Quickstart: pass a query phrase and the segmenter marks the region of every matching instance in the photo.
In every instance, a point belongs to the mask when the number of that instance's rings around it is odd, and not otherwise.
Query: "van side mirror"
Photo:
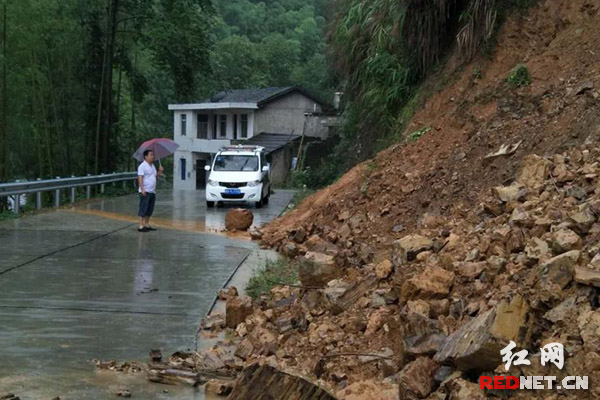
[[[270,168],[269,165],[265,165],[262,167],[262,171],[264,172],[268,172]]]
[[[205,171],[210,171],[211,169],[210,165],[205,165],[204,168]]]

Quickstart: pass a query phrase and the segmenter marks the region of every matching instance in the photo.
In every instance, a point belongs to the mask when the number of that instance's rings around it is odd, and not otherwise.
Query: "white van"
[[[206,202],[208,207],[225,202],[253,202],[258,207],[268,204],[271,189],[270,166],[266,161],[264,148],[259,146],[250,146],[236,145],[222,148],[216,155],[211,166],[205,166],[205,170],[210,172],[206,188]]]

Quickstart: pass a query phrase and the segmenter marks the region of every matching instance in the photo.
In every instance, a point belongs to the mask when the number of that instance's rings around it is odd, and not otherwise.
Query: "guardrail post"
[[[56,208],[60,207],[60,189],[56,189],[55,192],[55,206]],[[56,179],[60,179],[61,178],[57,176]]]
[[[105,190],[105,185],[103,182],[100,186],[100,193],[103,194],[104,194]],[[103,174],[105,173],[101,173],[101,176],[105,175]]]
[[[86,199],[90,200],[89,199],[91,198],[91,187],[92,186],[88,185],[86,187]],[[87,176],[91,176],[91,174],[87,174]]]
[[[76,189],[76,188],[77,187],[73,186],[70,191],[70,200],[71,204],[75,203]],[[74,178],[75,176],[73,175],[70,177]]]
[[[42,192],[36,192],[36,208],[39,210],[43,209],[42,208]],[[37,178],[38,181],[42,180],[40,179],[42,178]]]
[[[15,215],[18,215],[20,211],[20,203],[21,195],[15,195],[14,200],[13,207],[13,211]]]

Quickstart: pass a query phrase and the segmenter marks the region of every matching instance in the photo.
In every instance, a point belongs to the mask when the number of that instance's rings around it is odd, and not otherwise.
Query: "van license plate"
[[[241,190],[236,188],[237,189],[225,189],[225,193],[228,194],[232,195],[236,195],[241,193]]]

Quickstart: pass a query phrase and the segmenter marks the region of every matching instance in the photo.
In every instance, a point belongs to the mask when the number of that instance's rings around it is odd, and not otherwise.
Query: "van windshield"
[[[214,171],[258,171],[259,163],[259,157],[254,155],[218,155],[215,160],[214,167]]]

